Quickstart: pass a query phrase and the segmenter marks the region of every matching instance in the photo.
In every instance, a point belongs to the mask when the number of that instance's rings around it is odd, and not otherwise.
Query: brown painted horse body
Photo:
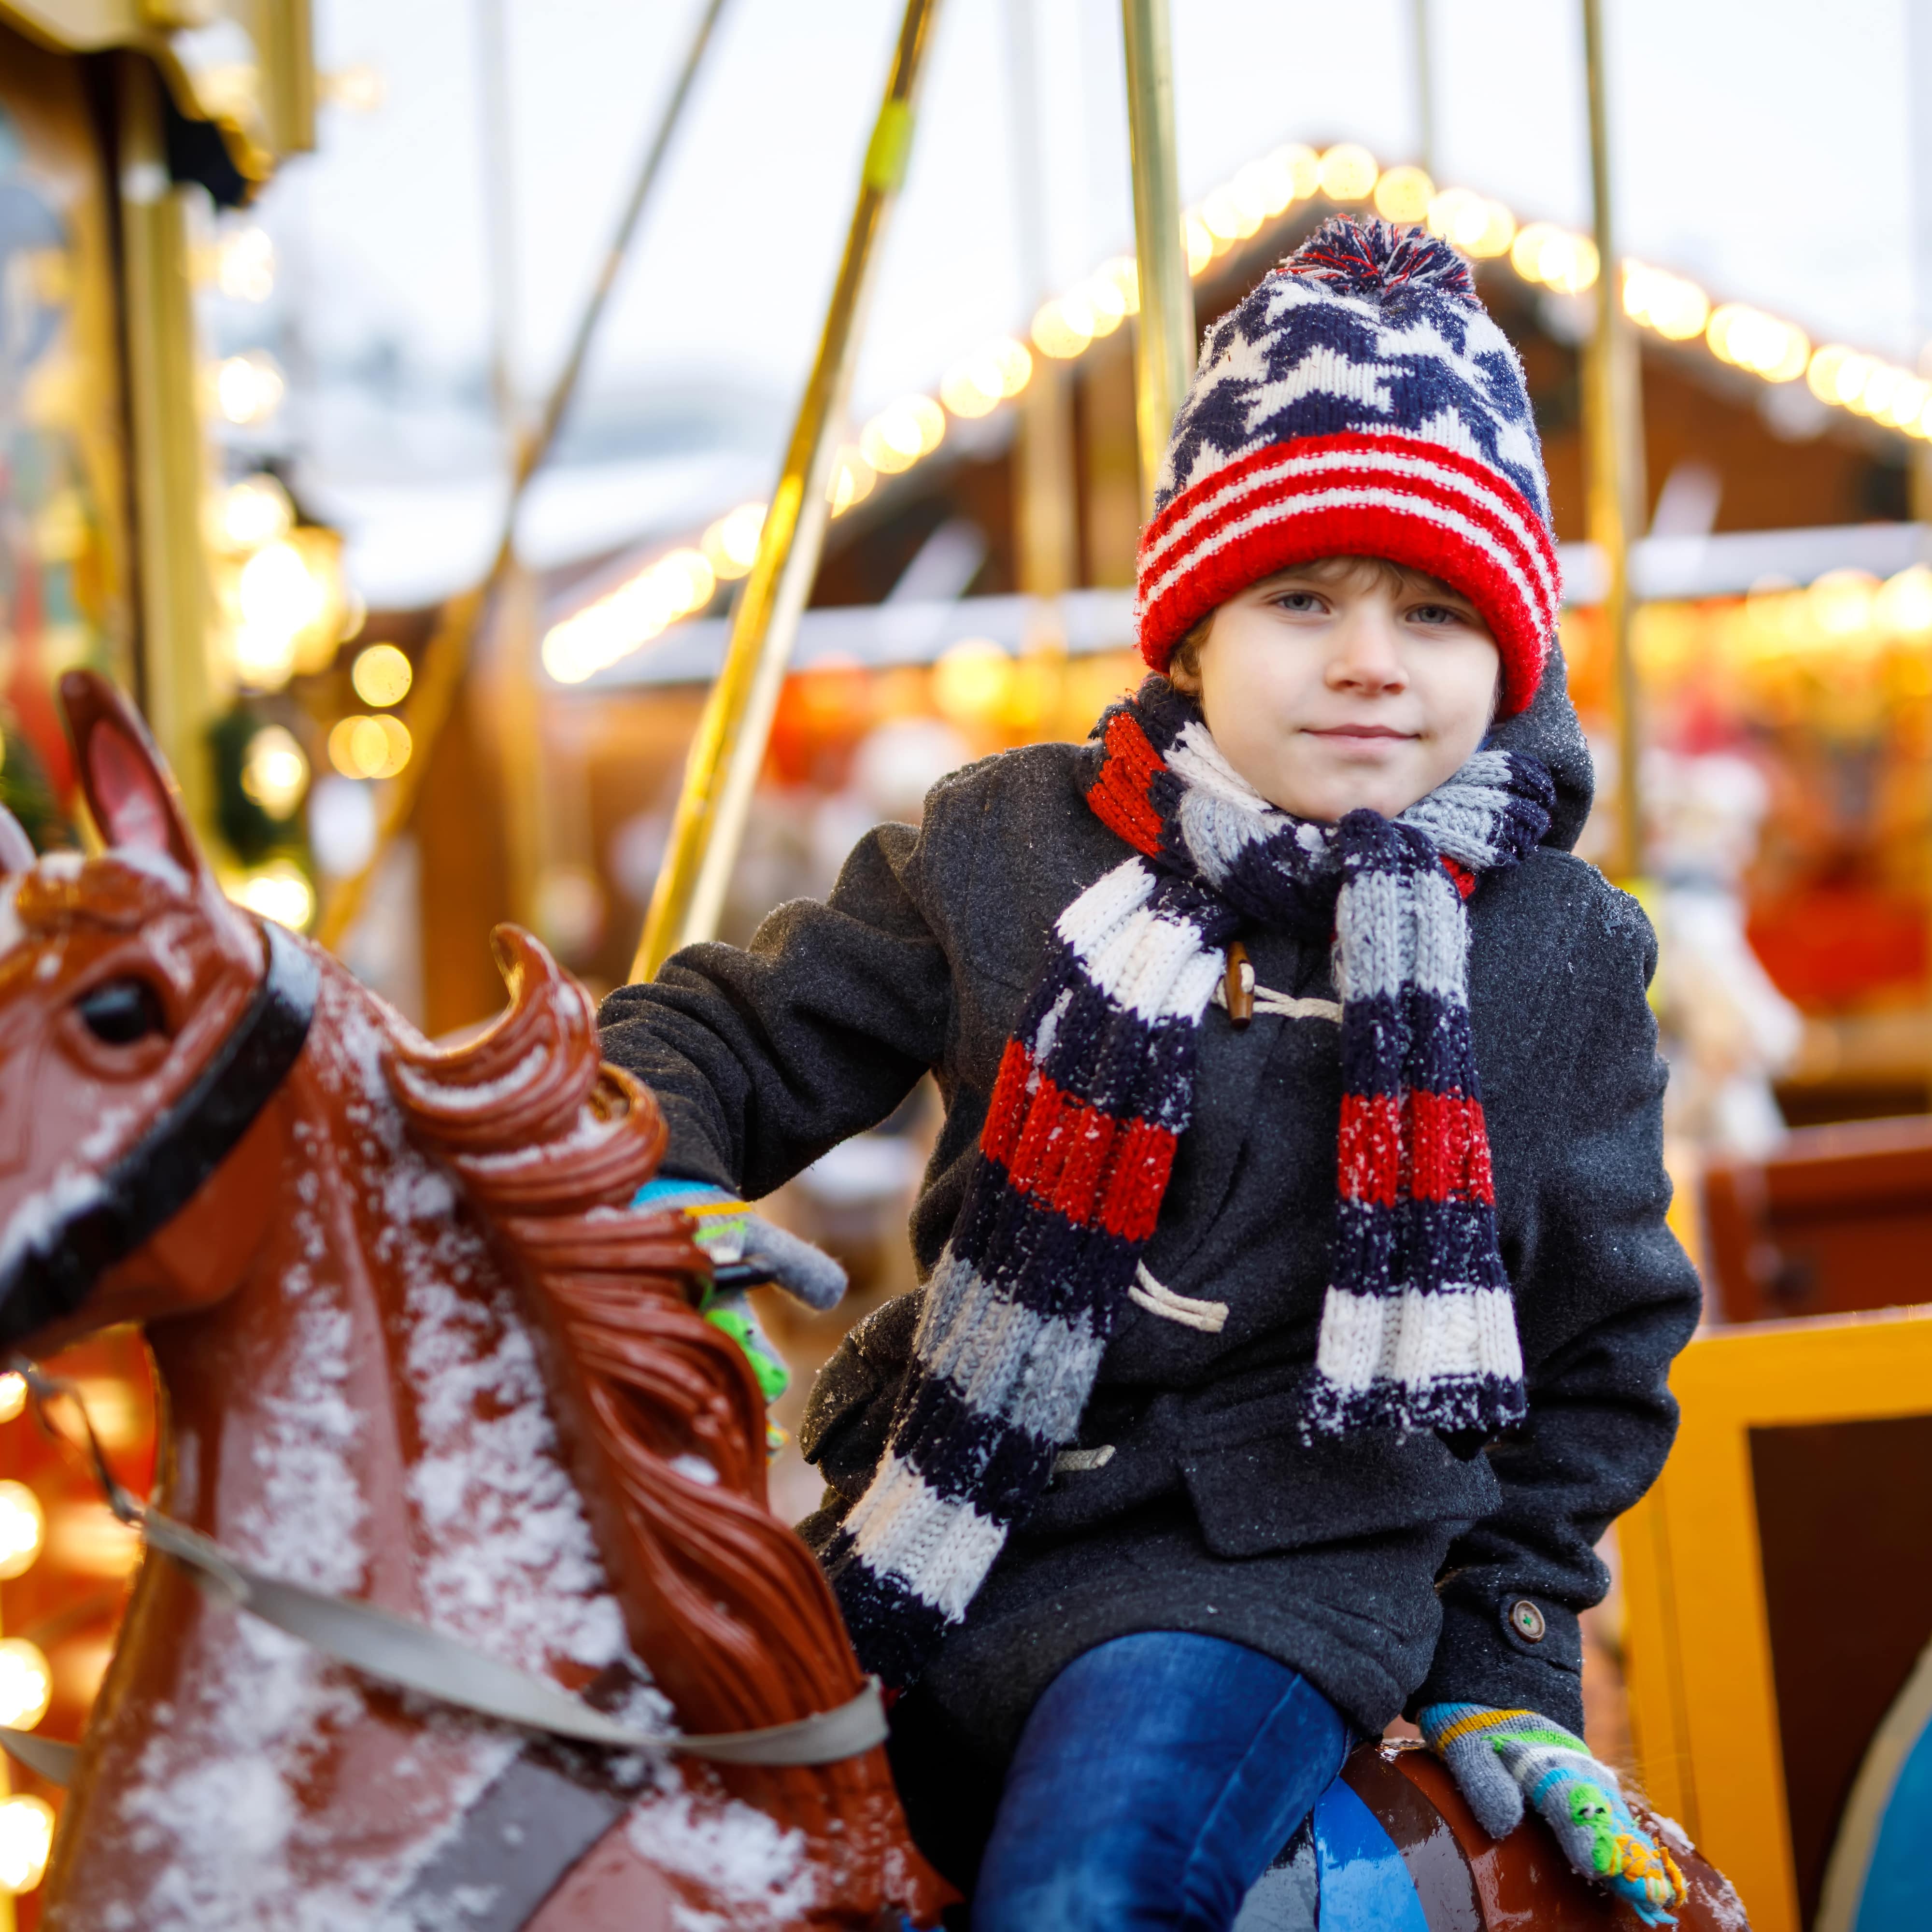
[[[166,1400],[171,1448],[162,1504],[272,1576],[376,1604],[584,1691],[639,1720],[704,1732],[781,1723],[844,1702],[862,1686],[835,1606],[807,1551],[765,1510],[762,1402],[736,1347],[692,1312],[688,1287],[704,1268],[679,1219],[628,1211],[664,1138],[648,1094],[599,1064],[589,1001],[532,940],[505,934],[512,1012],[479,1042],[440,1055],[327,958],[302,1053],[238,1146],[165,1228],[102,1274],[74,1312],[8,1342],[41,1350],[114,1321],[145,1322]],[[400,1697],[203,1593],[171,1562],[149,1559],[89,1736],[50,1880],[48,1924],[69,1932],[464,1924],[487,1922],[489,1886],[461,1887],[465,1826],[532,1749],[521,1733]],[[106,856],[43,860],[0,887],[0,1231],[29,1240],[163,1118],[236,1026],[264,976],[263,933],[214,886],[139,726],[104,686],[75,679],[64,693]],[[709,1769],[686,1759],[636,1766],[605,1829],[527,1923],[533,1927],[872,1925],[889,1906],[928,1920],[943,1892],[908,1841],[880,1750],[823,1769]],[[533,1822],[526,1857],[538,1870],[551,1854]],[[453,1863],[452,1882],[425,1894],[423,1875]]]

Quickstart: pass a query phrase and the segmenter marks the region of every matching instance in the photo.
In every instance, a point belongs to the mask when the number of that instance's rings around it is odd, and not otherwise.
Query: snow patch
[[[698,1804],[687,1790],[654,1792],[634,1808],[626,1820],[626,1834],[634,1850],[661,1869],[704,1885],[727,1906],[760,1906],[775,1924],[802,1918],[814,1904],[816,1888],[802,1832],[782,1830],[770,1816],[736,1799]],[[696,1913],[688,1921],[694,1927],[728,1922]]]
[[[45,1253],[74,1218],[96,1204],[104,1196],[103,1183],[98,1174],[71,1168],[63,1168],[47,1185],[22,1198],[0,1233],[0,1276],[4,1276],[27,1252]]]
[[[426,1106],[433,1106],[440,1112],[481,1112],[497,1106],[536,1079],[553,1050],[545,1042],[533,1046],[509,1071],[494,1080],[461,1087],[443,1084],[411,1066],[399,1064],[395,1070],[397,1081]]]

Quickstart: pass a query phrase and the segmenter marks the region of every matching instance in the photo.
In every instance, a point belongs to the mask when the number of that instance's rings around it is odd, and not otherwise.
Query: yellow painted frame
[[[1800,1932],[1748,1438],[1751,1428],[1901,1417],[1932,1412],[1932,1306],[1744,1326],[1700,1335],[1679,1358],[1671,1379],[1684,1415],[1673,1451],[1657,1485],[1618,1526],[1626,1594],[1626,1664],[1633,1736],[1641,1780],[1652,1802],[1681,1822],[1701,1850],[1737,1887],[1755,1932]]]

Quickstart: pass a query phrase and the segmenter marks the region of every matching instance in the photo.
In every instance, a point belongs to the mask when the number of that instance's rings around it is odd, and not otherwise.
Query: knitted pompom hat
[[[1206,335],[1198,368],[1178,417],[1138,555],[1137,620],[1142,655],[1159,671],[1190,628],[1223,602],[1273,572],[1334,554],[1384,558],[1433,574],[1471,598],[1488,622],[1503,658],[1499,716],[1519,712],[1532,697],[1556,635],[1560,585],[1541,452],[1522,372],[1514,350],[1478,300],[1468,265],[1442,242],[1380,220],[1334,217],[1266,277]]]

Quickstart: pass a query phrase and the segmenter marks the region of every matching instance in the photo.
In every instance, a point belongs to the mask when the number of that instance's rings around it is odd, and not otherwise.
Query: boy
[[[856,1330],[816,1386],[802,1439],[830,1486],[802,1531],[828,1568],[862,1660],[897,1689],[892,1756],[916,1834],[971,1899],[980,1932],[1232,1924],[1244,1894],[1363,1736],[1408,1709],[1498,1835],[1534,1805],[1580,1868],[1663,1923],[1682,1884],[1581,1742],[1580,1610],[1605,1588],[1593,1544],[1659,1472],[1676,1424],[1665,1372],[1696,1320],[1697,1282],[1664,1223],[1659,1064],[1645,992],[1654,943],[1636,905],[1568,854],[1589,806],[1591,774],[1554,646],[1558,586],[1540,452],[1520,366],[1454,253],[1424,235],[1334,219],[1208,335],[1139,553],[1139,644],[1155,674],[1082,746],[1040,745],[980,763],[934,788],[920,829],[882,826],[856,848],[829,902],[780,908],[746,951],[698,946],[604,1007],[604,1052],[652,1085],[671,1128],[666,1193],[736,1214],[753,1249],[764,1238],[733,1196],[762,1195],[934,1072],[947,1112],[911,1227],[925,1284]]]

